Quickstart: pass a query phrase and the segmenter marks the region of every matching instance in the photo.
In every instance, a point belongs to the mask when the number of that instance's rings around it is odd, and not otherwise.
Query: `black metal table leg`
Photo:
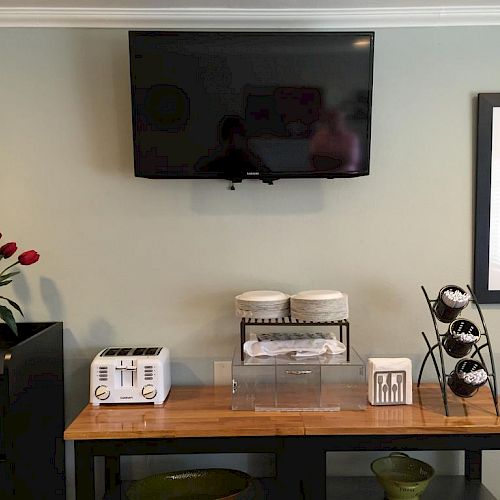
[[[289,500],[298,500],[302,499],[301,488],[301,473],[300,468],[304,461],[308,457],[301,456],[294,440],[286,438],[282,442],[281,446],[276,452],[276,477],[278,484],[280,496]]]
[[[303,472],[302,483],[304,498],[306,500],[315,500],[326,499],[326,451],[320,446],[318,447],[305,442],[303,447],[308,447],[303,456],[307,457],[303,466]]]
[[[283,497],[289,499],[322,500],[326,498],[326,452],[322,446],[316,446],[317,443],[311,442],[309,438],[298,437],[296,438],[285,438],[281,449],[277,451],[276,460],[276,468],[277,478]]]
[[[87,441],[75,441],[74,445],[75,449],[75,478],[76,500],[93,500],[95,496],[94,460],[91,443]]]
[[[482,450],[465,450],[465,476],[467,480],[477,480],[481,481],[482,477]]]
[[[120,467],[120,456],[105,456],[105,493],[109,493],[120,485],[121,480]]]

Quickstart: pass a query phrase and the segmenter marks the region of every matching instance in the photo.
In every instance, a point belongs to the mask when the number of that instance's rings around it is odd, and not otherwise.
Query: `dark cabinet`
[[[19,334],[17,338],[4,324],[0,325],[0,498],[32,499],[41,500],[65,499],[64,448],[63,435],[64,427],[63,323],[18,323]]]

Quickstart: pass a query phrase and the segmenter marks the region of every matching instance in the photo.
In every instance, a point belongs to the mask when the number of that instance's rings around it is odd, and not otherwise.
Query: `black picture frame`
[[[477,132],[476,171],[475,238],[474,267],[474,292],[479,303],[500,303],[500,284],[490,284],[490,273],[497,272],[490,262],[490,248],[492,241],[491,221],[492,191],[492,168],[494,161],[500,162],[499,153],[493,153],[493,127],[500,131],[500,93],[480,93],[478,97]],[[500,141],[497,131],[496,142]],[[500,238],[495,246],[500,246]],[[498,112],[493,111],[498,108]]]

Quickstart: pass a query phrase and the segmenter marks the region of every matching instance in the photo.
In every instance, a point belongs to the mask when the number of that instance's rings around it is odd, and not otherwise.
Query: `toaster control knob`
[[[97,399],[101,400],[105,400],[109,398],[110,394],[110,390],[107,386],[103,385],[99,385],[95,390],[95,395]]]
[[[154,385],[149,384],[145,386],[144,386],[142,390],[142,395],[147,399],[152,399],[156,396],[157,392],[157,390]]]

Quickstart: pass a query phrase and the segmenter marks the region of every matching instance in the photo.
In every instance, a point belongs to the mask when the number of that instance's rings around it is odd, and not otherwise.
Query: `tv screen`
[[[237,181],[248,178],[256,178],[268,182],[281,178],[336,177],[352,177],[369,174],[370,133],[374,34],[370,32],[281,32],[277,33],[207,32],[133,32],[129,32],[135,176],[152,178],[222,178]]]

